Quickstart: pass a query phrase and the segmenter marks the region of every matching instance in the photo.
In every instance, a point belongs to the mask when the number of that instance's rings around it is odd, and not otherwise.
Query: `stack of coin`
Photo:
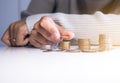
[[[60,42],[60,47],[58,47],[62,50],[69,50],[70,48],[70,41],[64,41]]]
[[[50,50],[51,49],[51,45],[42,45],[40,49],[45,50]]]
[[[80,50],[83,50],[88,49],[86,50],[90,49],[90,39],[78,39],[78,46]]]
[[[112,41],[109,34],[100,34],[99,37],[99,50],[102,51],[110,50],[112,47]]]

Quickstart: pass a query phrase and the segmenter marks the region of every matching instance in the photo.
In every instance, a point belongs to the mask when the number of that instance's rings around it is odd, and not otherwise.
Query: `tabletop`
[[[99,52],[92,53],[80,52],[73,53],[67,52],[57,52],[43,52],[43,50],[34,48],[20,47],[0,47],[0,83],[120,83],[120,47],[116,47],[113,49],[109,51]]]

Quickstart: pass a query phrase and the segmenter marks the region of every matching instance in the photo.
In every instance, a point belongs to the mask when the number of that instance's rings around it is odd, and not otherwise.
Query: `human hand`
[[[29,39],[28,39],[27,35],[28,37],[29,32],[27,28],[27,26],[25,22],[25,20],[22,20],[15,22],[11,24],[10,25],[6,31],[4,33],[1,40],[7,45],[10,46],[23,46],[27,44]]]
[[[53,45],[59,42],[63,39],[65,40],[69,40],[73,38],[74,37],[74,33],[67,31],[61,26],[57,25],[50,17],[46,16],[45,16],[41,18],[42,19],[38,21],[34,26],[33,30],[31,32],[29,40],[31,44],[35,47],[40,48],[42,44],[43,45]]]

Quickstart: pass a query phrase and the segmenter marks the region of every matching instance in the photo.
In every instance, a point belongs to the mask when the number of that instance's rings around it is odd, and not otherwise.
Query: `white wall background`
[[[21,11],[26,10],[31,0],[0,0],[0,38],[0,40],[2,36],[5,30],[8,28],[9,24],[20,19],[20,15]],[[5,46],[1,41],[1,39],[0,42],[0,46]]]

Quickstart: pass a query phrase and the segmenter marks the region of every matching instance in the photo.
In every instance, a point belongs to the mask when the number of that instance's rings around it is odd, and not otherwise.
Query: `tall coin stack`
[[[90,48],[90,39],[78,39],[78,46],[81,51],[85,50],[89,50]]]
[[[109,34],[100,34],[99,37],[99,50],[102,51],[110,50],[112,47],[112,41]]]

